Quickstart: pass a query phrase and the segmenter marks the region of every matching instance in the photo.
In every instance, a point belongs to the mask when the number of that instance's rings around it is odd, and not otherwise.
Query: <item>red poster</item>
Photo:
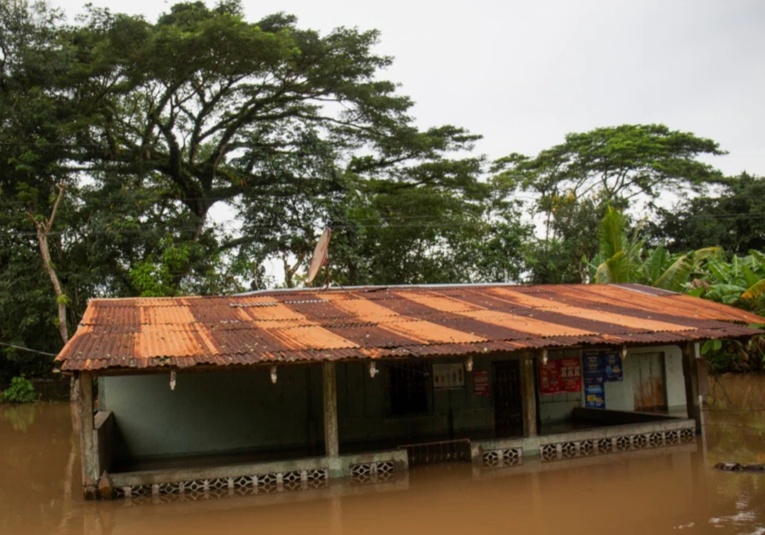
[[[490,388],[489,378],[488,371],[482,370],[478,371],[473,371],[473,378],[474,396],[479,397],[484,397],[489,396]]]
[[[539,364],[539,390],[542,395],[558,393],[562,391],[562,387],[560,373],[560,368],[559,363],[562,361],[549,359],[545,365],[540,359]]]
[[[571,393],[579,393],[582,389],[582,377],[580,360],[577,358],[566,358],[558,360],[561,385],[560,391]]]
[[[582,381],[581,364],[579,358],[565,358],[552,360],[550,358],[546,365],[539,361],[539,390],[542,395],[548,394],[567,393],[579,393],[582,389]]]

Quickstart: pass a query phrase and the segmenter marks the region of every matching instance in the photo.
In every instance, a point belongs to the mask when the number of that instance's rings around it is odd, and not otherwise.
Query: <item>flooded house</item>
[[[527,457],[537,457],[544,462],[692,442],[701,425],[706,371],[698,346],[706,340],[751,337],[765,320],[744,311],[692,297],[638,285],[573,285],[519,286],[495,285],[418,286],[277,290],[221,297],[93,299],[76,333],[56,359],[62,371],[78,375],[84,493],[88,497],[135,496],[268,487],[321,487],[331,478],[349,476],[375,482],[415,464],[459,460],[487,468],[521,465]]]

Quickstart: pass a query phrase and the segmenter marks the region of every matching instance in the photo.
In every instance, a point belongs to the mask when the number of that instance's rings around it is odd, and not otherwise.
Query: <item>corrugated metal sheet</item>
[[[676,343],[709,339],[749,336],[761,332],[745,324],[765,323],[764,319],[741,310],[687,296],[635,285],[561,285],[541,286],[478,285],[472,286],[373,287],[349,289],[274,291],[242,296],[165,298],[92,299],[77,332],[57,357],[64,370],[124,371],[162,367],[231,366],[264,363],[373,358],[453,356],[477,355],[502,351],[594,345],[636,345]]]

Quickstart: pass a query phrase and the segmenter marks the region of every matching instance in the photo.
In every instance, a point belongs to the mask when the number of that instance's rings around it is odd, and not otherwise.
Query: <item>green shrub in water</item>
[[[2,400],[10,403],[33,403],[36,399],[36,395],[34,387],[31,381],[23,376],[17,376],[12,379],[9,387],[2,392]]]

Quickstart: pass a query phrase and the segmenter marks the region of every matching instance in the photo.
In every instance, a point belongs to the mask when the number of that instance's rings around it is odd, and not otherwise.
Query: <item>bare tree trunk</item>
[[[51,280],[55,292],[58,314],[58,320],[59,332],[65,345],[69,339],[67,317],[67,298],[64,292],[54,267],[51,257],[48,238],[52,229],[55,219],[58,207],[64,195],[66,187],[64,184],[57,184],[58,194],[53,206],[50,217],[46,220],[39,221],[32,213],[27,213],[35,226],[38,243],[44,266]],[[70,382],[70,399],[75,400],[77,396],[77,391],[74,377]]]

